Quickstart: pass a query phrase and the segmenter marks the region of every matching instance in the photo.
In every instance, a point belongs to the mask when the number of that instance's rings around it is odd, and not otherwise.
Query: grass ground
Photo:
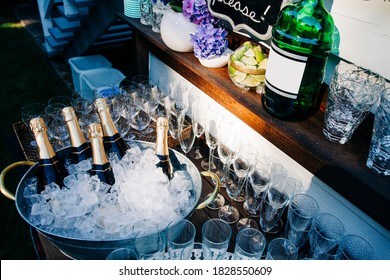
[[[70,69],[64,56],[49,58],[41,48],[38,40],[42,40],[41,27],[39,22],[32,27],[23,25],[27,20],[21,20],[20,9],[21,5],[23,12],[29,11],[27,17],[39,18],[36,0],[1,0],[0,5],[0,132],[0,171],[13,162],[25,159],[13,130],[13,124],[21,120],[20,111],[23,105],[33,102],[41,102],[46,103],[50,97],[58,95],[71,95]],[[29,225],[19,216],[14,202],[0,194],[0,238],[1,242],[0,249],[0,259],[9,259],[16,260],[37,258],[31,241]],[[132,46],[130,41],[130,44],[120,48],[96,51],[90,51],[82,55],[99,53],[103,55],[118,69],[128,76],[136,74],[132,72],[131,62]],[[19,169],[9,173],[6,177],[5,184],[10,191],[14,192],[19,181],[26,169]]]
[[[10,5],[2,0],[0,11],[0,129],[1,133],[0,140],[0,149],[1,153],[0,170],[2,170],[8,165],[23,158],[15,138],[12,124],[21,121],[20,110],[23,105],[33,102],[46,102],[53,95],[70,95],[70,89],[53,68],[45,54],[37,45],[34,39],[14,15]],[[0,195],[1,228],[0,235],[0,259],[35,259],[36,257],[32,244],[28,225],[22,219],[17,212],[14,202]],[[23,170],[9,173],[6,179],[6,186],[13,192]]]

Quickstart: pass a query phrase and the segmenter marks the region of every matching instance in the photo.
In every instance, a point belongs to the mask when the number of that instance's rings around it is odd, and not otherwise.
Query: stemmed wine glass
[[[146,101],[139,103],[136,100],[135,103],[138,104],[137,112],[133,115],[131,115],[130,123],[131,127],[135,129],[140,132],[139,136],[139,140],[141,140],[146,136],[141,132],[149,125],[151,120],[149,112],[149,103]]]
[[[187,157],[187,154],[191,149],[194,143],[195,139],[195,134],[193,129],[192,128],[192,118],[191,114],[188,112],[181,115],[178,120],[178,137],[180,144],[181,148]]]
[[[46,115],[46,119],[49,137],[55,139],[54,143],[53,141],[54,151],[64,147],[68,144],[66,140],[70,139],[69,138],[69,133],[64,120],[61,114],[61,110],[67,105],[56,103],[47,106],[45,110]]]
[[[229,120],[224,120],[222,128],[221,124],[221,131],[223,128],[223,133],[219,133],[219,137],[217,149],[218,154],[219,158],[223,164],[223,170],[221,176],[220,174],[221,180],[221,187],[226,188],[226,181],[229,176],[229,167],[238,155],[239,150],[240,142],[238,138],[238,134],[231,134],[231,130],[233,126],[233,122]]]
[[[209,161],[207,165],[207,170],[210,171],[214,168],[215,170],[215,166],[213,162],[213,155],[218,143],[218,127],[217,123],[218,117],[218,112],[214,111],[209,114],[206,119],[206,125],[205,129],[206,141],[207,145],[209,148]],[[210,203],[207,207],[213,210],[215,210],[219,209],[225,204],[225,200],[223,196],[222,195],[218,193],[217,197]],[[206,197],[206,200],[211,194],[210,192]],[[201,167],[205,169],[205,164]]]
[[[218,214],[220,219],[224,220],[228,223],[234,223],[238,221],[240,216],[237,208],[232,205],[233,199],[239,195],[246,182],[246,178],[248,174],[252,164],[255,160],[256,154],[252,145],[242,142],[241,141],[239,149],[238,156],[232,163],[233,167],[231,171],[230,177],[231,181],[226,184],[226,190],[228,195],[230,199],[229,204],[224,206],[220,209]]]
[[[195,142],[195,148],[191,150],[192,151],[188,154],[194,159],[201,159],[204,157],[203,156],[200,151],[200,137],[204,134],[206,121],[207,109],[204,105],[200,103],[199,96],[199,94],[197,98],[196,98],[192,108],[193,110],[193,129],[196,137]]]
[[[159,93],[157,85],[154,82],[150,81],[144,81],[139,84],[139,89],[141,96],[143,96],[144,100],[149,102],[149,111],[148,111],[152,120],[153,120],[154,112],[157,108],[159,104]],[[153,132],[154,131],[153,127],[149,125],[145,131],[145,134],[149,134]]]

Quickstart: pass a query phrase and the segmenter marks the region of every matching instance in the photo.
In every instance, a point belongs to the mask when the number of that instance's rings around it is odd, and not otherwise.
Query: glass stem
[[[212,166],[214,166],[213,162],[213,158],[214,148],[210,148],[209,155],[209,167],[208,171],[211,171],[212,170]]]

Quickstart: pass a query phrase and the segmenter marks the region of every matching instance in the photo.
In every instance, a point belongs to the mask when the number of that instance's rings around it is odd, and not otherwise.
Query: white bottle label
[[[299,91],[300,86],[304,73],[308,57],[294,54],[279,48],[272,42],[267,67],[265,78],[265,83],[268,88],[280,95],[292,99],[296,99]]]

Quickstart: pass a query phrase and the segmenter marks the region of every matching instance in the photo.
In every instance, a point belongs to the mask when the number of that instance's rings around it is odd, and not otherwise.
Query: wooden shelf
[[[324,103],[319,111],[307,120],[296,122],[288,122],[272,117],[263,110],[259,95],[253,92],[243,92],[233,84],[228,76],[226,67],[216,69],[206,68],[202,66],[192,53],[180,53],[168,49],[163,42],[160,35],[152,31],[150,27],[140,24],[139,20],[126,17],[122,14],[118,15],[133,28],[137,52],[135,66],[138,73],[148,73],[148,53],[150,52],[159,59],[192,83],[243,121],[269,141],[359,208],[368,215],[390,230],[390,220],[387,215],[390,211],[390,177],[379,176],[365,166],[371,137],[373,121],[373,116],[369,116],[355,133],[350,141],[343,145],[329,142],[322,133],[324,116]]]

